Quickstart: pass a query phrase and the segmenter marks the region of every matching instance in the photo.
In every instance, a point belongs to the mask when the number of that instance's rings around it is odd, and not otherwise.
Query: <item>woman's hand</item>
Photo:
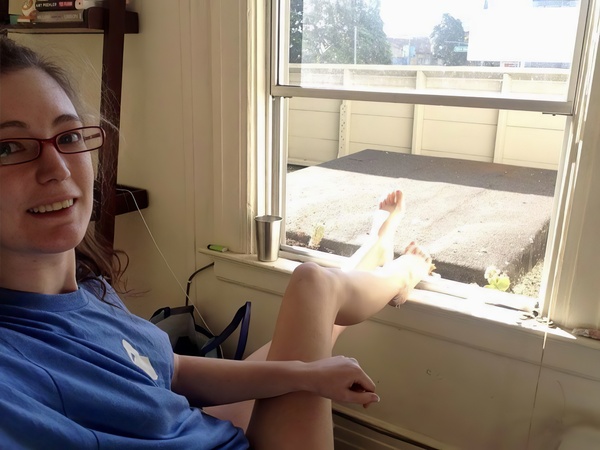
[[[307,390],[321,396],[335,401],[362,404],[366,409],[371,403],[379,402],[380,398],[374,391],[376,386],[369,376],[361,369],[356,359],[342,356],[336,356],[323,359],[317,361],[306,363],[307,383],[308,387]]]

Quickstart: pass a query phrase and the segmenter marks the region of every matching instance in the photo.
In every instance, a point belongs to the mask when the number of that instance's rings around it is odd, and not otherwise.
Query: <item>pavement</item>
[[[557,173],[553,170],[527,168],[509,165],[370,150],[360,152],[315,166],[306,167],[287,174],[286,236],[289,243],[306,247],[319,226],[323,233],[318,250],[349,256],[364,242],[371,227],[372,218],[381,197],[394,189],[402,189],[406,200],[406,214],[396,234],[394,252],[399,256],[411,239],[422,245],[433,255],[436,272],[445,278],[468,283],[485,284],[484,274],[487,267],[493,265],[504,271],[515,281],[530,270],[544,255],[547,239]]]

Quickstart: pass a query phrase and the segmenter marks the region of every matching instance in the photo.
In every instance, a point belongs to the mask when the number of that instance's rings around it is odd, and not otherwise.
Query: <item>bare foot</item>
[[[393,299],[389,303],[390,306],[398,307],[406,302],[411,291],[422,279],[430,273],[432,266],[432,257],[414,242],[411,242],[407,247],[403,255],[399,258],[384,266],[385,269],[398,270],[404,273],[406,281],[405,285]]]
[[[375,214],[371,234],[369,241],[358,249],[344,268],[348,269],[373,270],[393,260],[393,241],[395,233],[400,222],[404,211],[404,201],[402,192],[399,189],[391,192],[380,201],[379,208]]]
[[[377,214],[381,215],[381,212],[387,213],[387,216],[377,230],[377,234],[379,238],[378,245],[384,254],[380,257],[379,266],[383,266],[384,264],[393,260],[393,240],[397,229],[404,213],[405,205],[403,194],[399,189],[390,193],[380,202]]]

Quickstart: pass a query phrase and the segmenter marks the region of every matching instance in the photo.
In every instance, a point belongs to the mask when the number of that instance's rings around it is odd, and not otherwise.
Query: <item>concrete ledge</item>
[[[493,265],[505,271],[515,280],[528,271],[544,256],[556,181],[556,171],[482,162],[404,154],[372,150],[365,150],[321,165],[300,169],[287,175],[286,231],[288,244],[307,246],[316,226],[322,224],[325,231],[318,250],[349,256],[363,243],[371,227],[372,213],[377,207],[380,197],[393,189],[401,189],[406,195],[407,213],[395,239],[395,251],[398,256],[410,241],[414,240],[423,245],[432,253],[439,274],[445,278],[462,282],[485,284],[484,273],[488,266]]]

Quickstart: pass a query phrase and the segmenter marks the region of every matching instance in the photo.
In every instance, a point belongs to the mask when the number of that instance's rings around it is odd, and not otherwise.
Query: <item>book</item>
[[[59,23],[80,22],[84,22],[84,14],[85,10],[74,10],[68,11],[38,11],[32,18],[31,23]]]
[[[59,11],[80,10],[87,9],[91,7],[104,6],[107,2],[103,0],[65,0],[59,1],[37,0],[35,3],[35,9],[40,12],[53,11]]]
[[[22,23],[31,23],[31,16],[19,15],[17,16],[16,22],[17,24]],[[12,18],[11,19],[12,21]]]

